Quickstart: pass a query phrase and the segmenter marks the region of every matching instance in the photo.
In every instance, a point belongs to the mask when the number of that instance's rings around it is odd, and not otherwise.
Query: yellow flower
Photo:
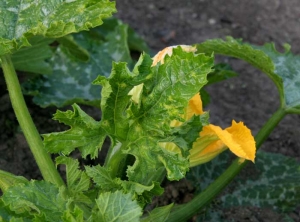
[[[190,151],[190,166],[192,167],[209,161],[228,148],[232,152],[239,157],[254,162],[256,150],[255,141],[252,135],[250,130],[241,122],[237,123],[233,119],[231,126],[223,130],[221,127],[211,124],[204,126],[202,130],[199,134],[199,138],[195,141],[191,150]],[[197,111],[195,109],[195,116]],[[200,96],[198,98],[200,101]]]
[[[232,126],[225,129],[224,130],[219,127],[212,124],[203,127],[202,131],[199,134],[199,138],[195,141],[191,150],[190,151],[190,166],[192,167],[209,161],[228,148],[236,155],[241,158],[249,160],[254,162],[256,150],[255,141],[250,131],[242,122],[236,123],[233,119]],[[199,93],[190,99],[189,103],[185,111],[184,119],[188,120],[194,115],[199,115],[203,114],[202,106],[202,102]],[[174,46],[172,47],[168,47],[158,53],[154,57],[152,66],[155,66],[159,62],[163,63],[164,55],[171,55],[173,48],[178,46]],[[178,147],[173,143],[168,142],[159,144],[164,148],[171,151],[179,153],[180,151]],[[191,46],[187,46],[183,45],[182,49],[189,52],[195,52],[196,48]],[[170,123],[172,127],[177,127],[183,123],[177,120],[174,120]]]

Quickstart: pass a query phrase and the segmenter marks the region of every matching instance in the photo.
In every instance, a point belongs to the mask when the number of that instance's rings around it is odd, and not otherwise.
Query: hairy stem
[[[5,55],[1,57],[2,67],[10,98],[14,111],[19,123],[35,159],[44,179],[55,184],[59,186],[64,185],[64,183],[57,170],[49,155],[44,148],[41,137],[36,128],[31,117],[26,105],[16,73],[10,57],[9,55]]]
[[[242,163],[239,162],[239,157],[226,169],[226,171],[220,176],[201,193],[194,197],[193,200],[186,204],[181,205],[176,207],[171,213],[167,221],[176,222],[185,221],[190,218],[194,215],[200,210],[207,205],[225,188],[234,178],[246,165],[249,161],[245,161]],[[258,133],[255,138],[256,142],[257,150],[273,130],[286,114],[285,109],[281,108],[277,110],[265,124]]]

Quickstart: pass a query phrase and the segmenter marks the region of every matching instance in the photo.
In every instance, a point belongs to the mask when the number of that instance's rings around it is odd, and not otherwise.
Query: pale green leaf
[[[0,199],[0,222],[13,222],[11,221],[20,222],[28,222],[33,221],[31,220],[29,215],[25,216],[26,215],[18,215],[14,212],[10,210],[9,209],[7,206],[5,206],[1,198]]]
[[[102,29],[102,27],[97,28],[90,31],[73,35],[73,39],[74,43],[84,50],[89,53],[90,58],[87,62],[79,61],[74,61],[75,54],[70,57],[70,52],[66,52],[66,45],[59,46],[54,55],[50,60],[50,64],[53,68],[53,72],[51,76],[43,76],[29,82],[25,85],[26,93],[34,95],[33,101],[37,104],[43,107],[53,105],[60,107],[68,104],[79,103],[99,106],[100,100],[100,87],[91,85],[92,82],[98,75],[109,76],[112,65],[112,61],[124,61],[130,63],[132,62],[129,51],[127,41],[127,25],[119,24],[113,31],[106,35],[104,41],[99,33]],[[77,49],[75,53],[80,53]],[[76,55],[76,57],[80,57],[80,55]]]
[[[173,206],[173,204],[169,204],[169,205],[161,207],[158,207],[154,209],[150,212],[149,211],[149,215],[141,220],[141,222],[162,222],[166,221],[168,217]]]
[[[82,210],[76,206],[75,207],[74,211],[69,210],[65,211],[62,217],[62,221],[65,222],[84,222],[84,216]]]
[[[60,156],[55,159],[56,163],[56,165],[62,164],[66,165],[66,172],[67,186],[69,190],[70,191],[75,194],[77,194],[83,191],[87,191],[89,189],[90,181],[89,177],[87,175],[84,171],[79,170],[79,164],[78,160],[75,160],[69,157],[61,156]]]
[[[101,128],[100,123],[96,121],[91,117],[81,110],[78,105],[74,104],[73,106],[74,112],[70,111],[63,112],[59,111],[54,115],[54,119],[67,125],[71,126],[71,129],[63,132],[46,134],[43,135],[44,141],[45,146],[48,152],[53,153],[57,153],[61,152],[65,154],[70,154],[76,147],[80,150],[84,159],[87,155],[91,155],[91,158],[94,158],[98,156],[98,152],[101,148],[103,143],[106,136],[106,132]]]
[[[0,170],[0,188],[3,192],[9,188],[10,187],[16,184],[21,183],[27,183],[28,181],[27,179],[21,176],[17,176],[8,172],[7,172]]]
[[[50,183],[43,181],[32,181],[29,183],[23,184],[19,184],[9,188],[3,195],[2,199],[5,205],[9,206],[10,210],[14,211],[15,213],[20,214],[24,213],[28,215],[32,214],[33,215],[44,219],[44,221],[51,221],[55,222],[60,221],[64,211],[68,208],[68,202],[64,197],[63,190],[59,190],[56,186]]]
[[[74,0],[70,1],[60,0],[43,0],[39,1],[29,0],[24,1],[12,0],[0,1],[0,7],[1,11],[0,16],[0,26],[2,27],[0,31],[0,55],[9,54],[14,52],[23,46],[29,46],[28,38],[29,38],[33,35],[40,35],[52,38],[56,38],[61,37],[70,33],[77,32],[101,25],[103,23],[102,19],[109,17],[116,11],[115,7],[115,3],[108,0],[101,0],[97,1],[91,0]]]
[[[131,200],[131,194],[124,194],[120,191],[113,192],[115,193],[108,192],[100,194],[99,198],[96,199],[96,205],[93,210],[92,219],[91,221],[103,221],[130,222],[138,222],[140,217],[142,214],[142,210],[136,201]]]

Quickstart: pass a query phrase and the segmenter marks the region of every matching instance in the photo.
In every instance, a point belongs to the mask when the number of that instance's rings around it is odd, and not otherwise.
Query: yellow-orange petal
[[[254,162],[256,150],[256,146],[254,138],[251,133],[250,129],[245,126],[243,122],[236,123],[233,119],[232,124],[232,126],[225,129],[228,133],[230,133],[234,141],[240,145],[240,149],[234,150],[232,150],[229,146],[229,149],[238,156],[252,161],[253,162]]]
[[[167,47],[160,51],[153,57],[153,61],[152,66],[154,66],[159,62],[164,63],[164,57],[168,54],[170,56],[172,55],[173,49],[179,46],[185,51],[188,52],[195,52],[197,50],[196,47],[191,46],[187,45],[175,45],[177,46],[173,46]]]
[[[203,111],[201,98],[199,93],[198,93],[190,99],[189,102],[186,113],[186,119],[190,119],[193,115],[200,115],[204,113]]]

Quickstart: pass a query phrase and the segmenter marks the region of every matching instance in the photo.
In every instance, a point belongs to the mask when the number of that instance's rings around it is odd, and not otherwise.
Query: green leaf
[[[169,204],[169,205],[161,207],[158,207],[154,209],[150,212],[149,211],[149,215],[141,220],[141,222],[162,222],[166,221],[173,206],[173,204]]]
[[[197,44],[197,52],[203,52],[207,54],[211,54],[212,53],[230,56],[238,58],[246,61],[253,65],[253,66],[258,68],[267,74],[270,74],[272,78],[280,79],[273,74],[274,69],[274,65],[270,57],[260,50],[254,48],[250,45],[245,43],[238,39],[234,39],[231,37],[227,37],[225,41],[221,39],[216,39],[208,40],[200,44]]]
[[[101,188],[101,190],[106,192],[111,191],[115,191],[121,189],[121,187],[120,180],[117,178],[112,178],[110,174],[110,170],[106,168],[99,165],[91,167],[85,166],[85,167],[87,175],[92,178],[95,184]]]
[[[19,184],[9,188],[3,195],[2,198],[4,204],[17,214],[25,213],[28,215],[33,215],[40,218],[40,220],[58,222],[56,221],[60,221],[64,211],[68,208],[68,203],[63,194],[63,190],[59,190],[56,186],[50,183],[43,181],[31,181],[30,183],[24,184]]]
[[[139,200],[139,204],[142,205],[149,203],[152,200],[153,196],[160,195],[163,193],[163,189],[161,188],[159,184],[155,183],[149,186],[147,186],[137,183],[119,179],[121,178],[112,178],[110,172],[110,170],[106,168],[99,165],[91,167],[85,167],[86,169],[87,175],[92,178],[95,184],[100,187],[101,192],[114,192],[117,190],[122,190],[126,192],[127,193],[131,193],[132,197],[135,197],[135,199]]]
[[[115,12],[115,3],[107,0],[92,1],[94,0],[54,1],[42,0],[38,2],[31,0],[19,2],[18,0],[0,1],[1,14],[0,15],[0,25],[2,28],[0,31],[0,56],[13,53],[15,51],[24,46],[29,46],[29,38],[33,35],[40,35],[52,38],[56,38],[61,37],[70,33],[77,32],[101,25],[104,18],[110,17],[113,12]]]
[[[286,157],[280,154],[273,154],[260,151],[257,155],[255,166],[257,172],[255,178],[246,180],[246,181],[242,179],[238,181],[232,193],[229,193],[221,197],[224,207],[237,206],[237,205],[246,206],[268,207],[281,212],[288,212],[294,209],[300,203],[300,165],[296,160],[289,157]]]
[[[44,140],[44,144],[48,152],[53,153],[57,153],[62,152],[65,154],[70,154],[77,147],[81,152],[83,157],[86,158],[87,155],[91,155],[91,159],[92,158],[98,157],[98,150],[101,149],[103,143],[106,136],[106,132],[101,128],[100,123],[96,121],[91,117],[81,110],[78,105],[74,104],[73,106],[74,112],[70,111],[63,112],[59,111],[54,115],[54,119],[67,125],[71,126],[71,129],[63,132],[46,134],[43,135]]]
[[[52,73],[52,68],[48,62],[45,61],[49,59],[53,56],[53,53],[49,45],[51,43],[54,41],[53,39],[45,38],[41,36],[35,36],[30,39],[30,41],[31,47],[28,47],[22,48],[15,53],[11,56],[13,64],[16,70],[21,71],[39,74],[45,74],[47,75]]]
[[[256,46],[241,42],[240,40],[236,40],[230,37],[228,37],[226,42],[220,39],[209,40],[203,43],[197,45],[198,51],[208,53],[208,54],[213,53],[235,57],[246,61],[261,70],[270,77],[277,87],[279,92],[281,103],[281,107],[290,113],[300,113],[300,95],[299,91],[300,81],[300,74],[299,70],[300,64],[300,56],[295,56],[289,51],[290,47],[285,45],[286,52],[280,54],[275,48],[274,44],[269,43],[262,46]]]
[[[111,153],[110,159],[120,154],[122,158],[127,155],[134,156],[133,164],[127,167],[127,182],[115,179],[115,174],[118,164],[109,165],[109,159],[105,165],[106,169],[99,167],[87,168],[87,173],[102,188],[108,185],[118,189],[120,184],[124,190],[137,194],[137,198],[142,198],[145,203],[153,196],[161,193],[161,189],[156,182],[160,182],[160,174],[164,173],[164,168],[166,169],[168,178],[172,180],[178,180],[184,177],[189,168],[189,163],[186,152],[191,148],[192,141],[196,139],[194,128],[199,130],[203,124],[207,124],[207,116],[194,117],[188,122],[182,117],[190,99],[207,83],[206,76],[212,70],[213,58],[204,55],[185,52],[179,47],[174,49],[172,57],[166,56],[165,63],[152,67],[152,59],[146,54],[142,55],[133,72],[128,69],[125,63],[113,63],[112,73],[109,78],[99,76],[94,83],[102,85],[102,94],[101,105],[102,117],[99,123],[93,120],[80,110],[78,106],[74,105],[74,111],[58,112],[54,118],[72,127],[67,132],[53,133],[45,136],[45,147],[50,152],[62,152],[68,154],[76,147],[87,154],[94,153],[100,148],[99,139],[102,143],[106,135],[112,140],[112,146],[120,144],[119,148]],[[180,153],[175,153],[166,149],[159,144],[163,142],[172,142],[176,133],[181,136]],[[141,84],[138,105],[129,94],[136,86]],[[175,131],[170,125],[171,121],[176,119],[182,121],[182,127]],[[184,132],[192,135],[184,136]]]
[[[84,222],[84,216],[82,211],[83,210],[79,209],[76,205],[74,211],[68,210],[64,212],[62,219],[62,221],[69,222]]]
[[[79,164],[78,160],[75,160],[71,158],[63,156],[60,156],[55,159],[56,163],[56,165],[62,164],[66,165],[66,174],[67,184],[68,190],[74,193],[75,194],[77,194],[83,191],[87,191],[89,188],[90,182],[89,178],[86,173],[78,169],[79,168]]]
[[[275,66],[275,71],[273,72],[283,80],[280,83],[283,81],[282,86],[283,89],[280,92],[284,100],[284,104],[282,104],[288,112],[293,113],[300,113],[300,70],[300,56],[294,56],[290,50],[290,46],[285,45],[285,52],[281,53],[277,51],[273,43],[269,43],[262,46],[252,46],[255,48],[261,50],[267,54],[272,60]]]
[[[251,174],[245,181],[245,176],[241,175],[236,178],[235,182],[229,185],[227,192],[223,194],[218,202],[221,203],[219,207],[224,209],[235,206],[251,206],[272,208],[277,211],[282,212],[286,212],[290,211],[300,203],[300,166],[298,162],[290,157],[286,157],[280,154],[275,154],[259,151],[257,154],[255,165],[252,165]],[[224,152],[208,163],[207,163],[191,169],[187,176],[188,179],[192,181],[197,189],[197,192],[201,192],[227,168],[229,163],[229,152]]]
[[[136,201],[131,200],[131,194],[124,194],[120,191],[117,191],[113,193],[108,192],[101,194],[97,200],[96,198],[96,205],[93,210],[92,219],[89,221],[112,221],[133,222],[138,222],[140,217],[142,214],[142,210]]]
[[[50,76],[43,76],[29,82],[24,86],[26,90],[25,93],[34,95],[33,101],[37,104],[43,107],[54,105],[59,107],[75,103],[89,104],[90,105],[99,106],[100,87],[91,85],[92,82],[98,75],[109,76],[112,65],[112,61],[124,61],[130,63],[132,62],[129,51],[127,41],[127,25],[119,24],[113,31],[106,35],[104,41],[102,39],[100,35],[102,28],[99,27],[88,32],[84,32],[73,35],[73,40],[76,45],[89,53],[90,58],[88,62],[78,61],[74,61],[74,51],[70,58],[70,52],[66,50],[65,44],[59,46],[55,53],[54,57],[50,60],[50,64],[53,68],[53,74]],[[76,48],[77,55],[79,52]],[[80,55],[84,57],[86,55]]]
[[[16,184],[23,183],[27,183],[28,181],[27,179],[21,176],[17,176],[13,174],[0,170],[0,188],[3,192],[5,191],[10,187]]]
[[[1,198],[0,199],[0,221],[7,222],[7,221],[14,222],[12,221],[19,222],[28,222],[32,221],[32,218],[30,219],[29,215],[18,215],[12,211],[7,207],[4,204]]]
[[[151,175],[155,175],[157,169],[164,165],[166,168],[169,179],[174,180],[182,179],[189,167],[188,160],[177,153],[174,153],[162,148],[159,144],[160,141],[168,142],[164,139],[170,138],[171,130],[170,124],[172,120],[179,119],[184,122],[185,120],[181,118],[188,103],[189,99],[193,97],[207,81],[206,76],[211,70],[213,63],[213,59],[202,54],[196,55],[182,51],[180,47],[174,49],[172,57],[167,56],[164,63],[151,68],[152,61],[149,56],[143,55],[132,73],[128,69],[124,63],[114,63],[111,76],[107,79],[99,76],[95,83],[103,85],[101,106],[102,110],[102,126],[114,140],[120,142],[124,148],[123,153],[132,155],[136,158],[133,166],[128,167],[127,174],[130,181],[134,181],[145,185],[149,185],[153,182],[144,180]],[[133,87],[143,83],[142,93],[140,95],[140,104],[135,103],[128,94]]]
[[[60,48],[64,54],[65,54],[71,59],[74,61],[88,62],[90,58],[88,51],[79,45],[77,43],[72,35],[68,35],[57,39],[57,41],[60,45]]]
[[[199,136],[199,132],[201,132],[203,127],[204,126],[209,124],[209,114],[210,113],[206,112],[204,114],[196,116],[194,116],[179,127],[173,128],[172,131],[172,135],[173,137],[172,142],[176,144],[179,148],[180,147],[183,152],[182,154],[186,157],[189,156],[189,150],[193,145],[193,144]]]

